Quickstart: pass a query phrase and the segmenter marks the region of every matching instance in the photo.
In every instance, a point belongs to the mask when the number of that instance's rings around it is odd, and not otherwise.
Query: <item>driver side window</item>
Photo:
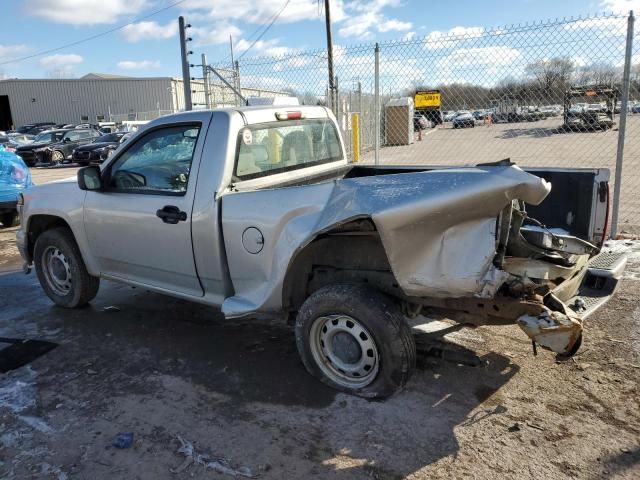
[[[192,124],[156,129],[143,136],[128,148],[116,161],[111,168],[110,181],[110,187],[115,190],[133,193],[155,193],[184,194],[187,189],[191,165],[200,128]]]

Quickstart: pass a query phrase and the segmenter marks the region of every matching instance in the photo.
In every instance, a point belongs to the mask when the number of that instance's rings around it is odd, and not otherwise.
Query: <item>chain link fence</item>
[[[640,233],[640,106],[640,59],[637,32],[632,37],[634,49],[629,56],[630,86],[627,108],[623,111],[625,53],[631,21],[629,15],[601,15],[586,18],[562,19],[493,28],[459,27],[443,32],[435,31],[422,38],[413,36],[399,41],[346,47],[336,44],[333,49],[336,92],[329,92],[326,50],[298,52],[286,56],[243,59],[239,64],[241,92],[248,88],[286,92],[306,105],[327,105],[334,111],[344,135],[349,156],[354,162],[401,165],[470,165],[510,158],[522,167],[607,168],[611,170],[611,185],[616,188],[614,175],[620,142],[624,147],[618,233]],[[627,114],[625,136],[619,132],[621,116]]]

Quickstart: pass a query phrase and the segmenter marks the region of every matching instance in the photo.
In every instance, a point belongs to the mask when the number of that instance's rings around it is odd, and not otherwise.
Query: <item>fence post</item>
[[[192,105],[190,67],[188,56],[191,52],[187,50],[187,42],[191,40],[186,35],[186,27],[184,17],[180,16],[179,19],[179,28],[181,52],[182,74],[183,78],[184,100],[185,104],[183,108],[187,111],[192,110]]]
[[[236,87],[239,97],[239,99],[237,95],[236,100],[236,104],[243,105],[243,101],[245,106],[248,103],[242,94],[240,78],[240,71],[239,62],[237,59],[235,62],[235,75],[236,84],[235,82]]]
[[[208,66],[206,54],[201,54],[201,60],[203,76],[203,82],[206,108],[209,109],[211,108],[210,96],[209,87],[209,81]]]
[[[380,135],[380,94],[379,87],[380,89],[379,80],[379,55],[380,51],[378,42],[375,45],[374,80],[374,128],[375,144],[374,142],[375,150],[375,165],[379,165]]]
[[[630,11],[628,19],[625,58],[622,87],[622,99],[619,123],[618,139],[616,160],[614,197],[612,210],[611,231],[610,237],[615,239],[618,232],[619,212],[621,192],[622,173],[623,161],[628,102],[630,86],[630,71],[632,58],[634,27],[635,18],[632,10]]]

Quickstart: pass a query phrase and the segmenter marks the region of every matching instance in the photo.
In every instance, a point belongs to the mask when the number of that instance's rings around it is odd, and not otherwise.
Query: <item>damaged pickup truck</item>
[[[170,115],[151,122],[103,165],[82,168],[75,179],[31,187],[20,198],[21,225],[16,238],[28,272],[33,264],[45,293],[59,306],[74,308],[90,302],[98,292],[100,279],[118,281],[185,299],[220,307],[228,319],[249,316],[279,316],[293,323],[300,356],[308,371],[334,388],[369,398],[389,396],[406,383],[415,365],[416,349],[408,318],[421,314],[449,318],[465,326],[517,324],[535,344],[568,357],[577,351],[582,340],[582,322],[612,295],[627,260],[599,250],[606,235],[608,205],[607,169],[534,169],[525,171],[507,161],[465,168],[379,167],[348,164],[334,116],[324,107],[244,107]]]

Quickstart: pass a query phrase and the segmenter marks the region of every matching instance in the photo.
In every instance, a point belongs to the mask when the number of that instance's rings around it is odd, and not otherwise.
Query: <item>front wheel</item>
[[[61,165],[64,161],[65,158],[63,153],[61,151],[55,150],[51,153],[51,163],[55,165]]]
[[[305,301],[297,315],[296,324],[296,341],[299,353],[307,370],[327,385],[339,390],[366,398],[384,398],[393,394],[406,384],[415,366],[416,349],[411,330],[397,305],[389,297],[374,289],[361,285],[330,285],[315,292]]]
[[[91,276],[87,270],[78,247],[69,228],[56,228],[44,232],[37,239],[34,251],[34,265],[40,283],[47,296],[57,305],[67,308],[74,308],[84,306],[96,296],[99,288],[99,278]]]

